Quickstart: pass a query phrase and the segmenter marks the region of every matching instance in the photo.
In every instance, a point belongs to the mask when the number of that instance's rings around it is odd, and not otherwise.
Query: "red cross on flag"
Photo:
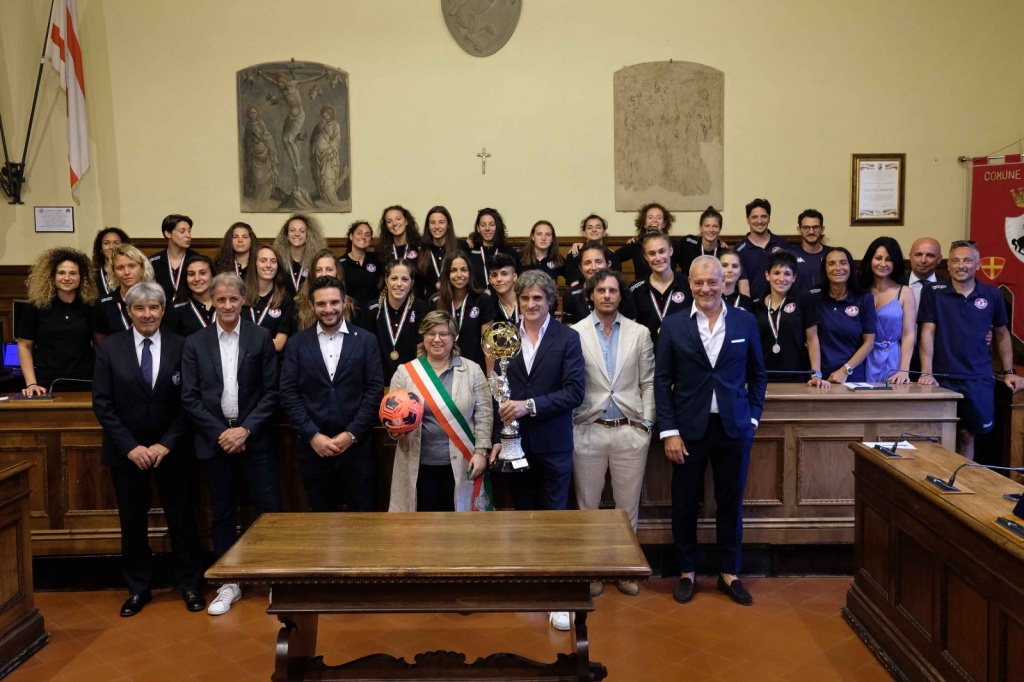
[[[70,180],[73,196],[77,198],[80,190],[78,183],[89,166],[89,144],[84,79],[84,71],[76,13],[75,0],[54,0],[51,13],[49,34],[47,40],[46,57],[60,74],[62,89],[66,92],[68,152],[70,167]]]

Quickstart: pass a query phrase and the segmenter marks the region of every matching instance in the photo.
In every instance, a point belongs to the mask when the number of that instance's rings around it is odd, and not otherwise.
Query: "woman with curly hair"
[[[224,272],[234,272],[245,281],[249,267],[255,257],[255,252],[259,245],[256,235],[251,226],[244,222],[236,222],[230,226],[224,235],[218,255],[215,260],[216,274]]]
[[[419,252],[416,264],[418,293],[424,298],[428,298],[436,293],[440,286],[442,266],[447,255],[457,252],[461,247],[456,235],[452,218],[446,207],[438,205],[429,209],[426,216],[424,233],[419,245]]]
[[[339,277],[345,284],[348,296],[362,308],[378,300],[382,279],[383,268],[378,254],[369,250],[372,244],[373,234],[372,226],[365,220],[357,220],[350,225],[347,232],[348,250],[339,260],[339,266],[344,274],[343,278]]]
[[[15,334],[18,339],[18,353],[26,386],[22,392],[24,396],[46,395],[56,379],[92,380],[94,353],[92,341],[92,306],[98,297],[92,274],[89,256],[77,250],[63,247],[48,250],[41,254],[34,264],[26,281],[30,305],[19,318]],[[71,384],[68,390],[82,390],[83,384]]]
[[[650,278],[651,271],[644,257],[642,243],[644,237],[647,232],[654,230],[668,235],[675,219],[671,212],[659,203],[648,203],[641,207],[637,213],[633,224],[637,234],[615,253],[621,265],[632,261],[635,282]],[[677,248],[679,244],[673,244],[673,248]]]
[[[322,228],[318,221],[311,216],[303,214],[293,214],[284,223],[275,238],[274,245],[275,249],[289,260],[286,264],[282,264],[286,277],[285,283],[290,296],[294,298],[309,273],[310,261],[313,255],[327,247],[326,239]]]
[[[378,228],[379,236],[379,245],[377,251],[384,262],[403,259],[414,263],[419,255],[417,250],[421,237],[417,223],[410,211],[399,205],[386,207],[382,213]]]
[[[107,278],[113,289],[112,294],[99,299],[93,310],[93,322],[92,329],[95,342],[100,342],[106,335],[132,328],[132,322],[124,302],[124,297],[133,285],[140,282],[155,282],[154,268],[148,259],[134,245],[123,244],[112,251],[107,264]]]
[[[518,270],[519,255],[515,248],[507,243],[507,228],[501,215],[495,208],[484,208],[479,210],[474,226],[474,231],[470,234],[465,243],[465,248],[470,254],[470,261],[473,275],[473,279],[477,286],[484,288],[488,287],[489,263],[496,253],[505,253],[513,257],[517,264]]]
[[[114,288],[108,283],[106,276],[106,268],[110,252],[119,245],[130,243],[130,238],[124,231],[116,227],[107,227],[98,231],[94,239],[93,248],[92,266],[99,297],[108,296]]]

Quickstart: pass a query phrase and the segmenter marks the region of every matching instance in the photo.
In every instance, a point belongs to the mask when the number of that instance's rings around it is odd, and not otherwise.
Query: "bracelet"
[[[921,372],[920,371],[919,376],[933,376],[933,374],[931,373]]]
[[[40,385],[36,383],[31,383],[33,384],[27,384],[25,388],[29,388],[33,386],[40,386]]]

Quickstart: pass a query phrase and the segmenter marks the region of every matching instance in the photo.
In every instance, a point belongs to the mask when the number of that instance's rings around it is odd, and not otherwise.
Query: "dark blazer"
[[[936,275],[936,282],[933,282],[933,284],[950,284],[949,278],[943,277]],[[909,279],[912,273],[909,269],[905,274],[903,278],[901,283],[905,285],[909,285]]]
[[[534,399],[538,417],[526,416],[518,420],[524,450],[527,454],[540,453],[571,452],[573,448],[572,412],[584,402],[585,368],[580,337],[576,331],[552,318],[533,360],[532,371],[528,373],[521,353],[509,362],[507,373],[512,400]],[[494,442],[500,442],[501,420],[495,411]]]
[[[308,444],[318,432],[331,437],[348,430],[356,439],[358,445],[369,444],[383,392],[382,372],[376,336],[354,324],[347,324],[348,333],[344,335],[341,353],[333,381],[329,375],[322,356],[315,325],[292,336],[286,344],[280,380],[281,403],[302,444],[299,450],[300,457],[316,457]]]
[[[218,438],[228,428],[221,409],[223,378],[218,338],[219,324],[213,324],[186,338],[182,360],[182,403],[196,430],[196,456],[200,459],[208,459],[216,455]],[[240,322],[238,381],[239,424],[250,431],[246,448],[270,449],[272,442],[268,427],[277,403],[277,356],[268,331],[242,316]]]
[[[751,425],[751,418],[760,420],[767,383],[767,378],[756,320],[752,314],[742,309],[729,306],[724,320],[726,327],[725,338],[715,366],[711,365],[700,338],[696,316],[685,310],[670,314],[664,319],[656,353],[655,372],[655,402],[657,410],[657,427],[659,431],[677,430],[684,441],[700,439],[706,431],[713,392],[716,396],[723,428],[730,437],[740,437]]]
[[[181,405],[181,360],[185,340],[173,333],[160,332],[160,354],[157,380],[152,388],[145,383],[134,346],[135,342],[133,330],[113,334],[97,347],[93,381],[93,409],[103,430],[101,462],[107,466],[133,465],[126,455],[138,445],[149,446],[159,443],[174,452],[187,434],[187,425]]]

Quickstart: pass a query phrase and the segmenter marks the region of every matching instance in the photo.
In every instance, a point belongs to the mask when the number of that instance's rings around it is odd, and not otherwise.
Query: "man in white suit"
[[[598,509],[601,500],[606,472],[610,469],[615,507],[626,511],[635,532],[637,525],[640,496],[655,412],[653,383],[654,377],[653,346],[649,329],[619,314],[619,306],[627,289],[623,276],[617,271],[603,269],[592,275],[584,285],[584,296],[593,302],[593,313],[572,326],[579,333],[585,361],[585,392],[583,404],[574,411],[574,442],[573,475],[576,498],[580,509]],[[634,581],[620,581],[617,588],[626,595],[637,595],[638,587]],[[603,591],[603,585],[597,581],[590,586],[595,597]]]

